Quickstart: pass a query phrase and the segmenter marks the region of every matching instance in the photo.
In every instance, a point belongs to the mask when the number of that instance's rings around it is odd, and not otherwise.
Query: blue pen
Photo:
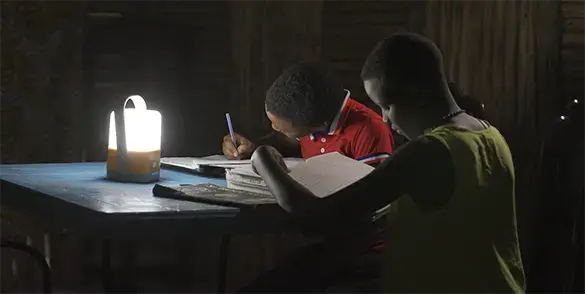
[[[237,145],[235,137],[231,120],[230,115],[229,113],[226,113],[226,118],[230,134],[232,140],[235,147],[237,148]]]

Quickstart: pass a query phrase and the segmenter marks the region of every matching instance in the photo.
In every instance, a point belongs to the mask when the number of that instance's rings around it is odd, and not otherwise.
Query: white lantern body
[[[123,120],[125,140],[125,148],[118,148],[118,142],[116,128],[116,120],[121,118],[117,118],[115,112],[110,113],[107,171],[108,179],[130,182],[149,182],[158,181],[160,176],[160,159],[162,119],[161,114],[157,111],[151,110],[147,110],[146,104],[141,96],[131,96],[125,102],[123,111],[124,115]],[[135,108],[131,109],[124,108],[129,100],[133,101]]]

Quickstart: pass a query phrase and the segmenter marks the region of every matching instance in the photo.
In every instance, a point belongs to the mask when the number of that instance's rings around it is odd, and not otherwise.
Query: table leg
[[[112,240],[108,239],[104,239],[101,244],[102,250],[101,270],[102,286],[106,293],[129,293],[127,294],[137,293],[135,287],[133,287],[133,282],[128,279],[124,278],[129,277],[123,274],[122,277],[118,277],[114,270],[112,266]]]
[[[229,251],[229,247],[231,240],[231,235],[223,235],[221,239],[220,250],[220,260],[218,268],[218,283],[217,285],[218,293],[226,293],[227,272],[228,264]]]
[[[108,239],[103,239],[101,242],[101,275],[102,285],[104,292],[109,293],[113,293],[115,292],[113,288],[112,281],[111,255],[111,241]]]
[[[45,260],[49,267],[51,267],[51,242],[50,235],[49,233],[45,233],[43,236],[43,245]]]

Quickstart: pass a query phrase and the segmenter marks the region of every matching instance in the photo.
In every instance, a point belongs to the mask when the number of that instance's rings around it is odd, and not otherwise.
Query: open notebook
[[[289,175],[298,182],[304,186],[318,197],[325,197],[359,180],[375,169],[368,165],[335,152],[321,155],[302,161],[291,162],[285,161],[290,171]],[[271,194],[261,177],[253,171],[250,165],[226,171],[226,179],[230,188],[244,190],[252,192],[270,195]]]

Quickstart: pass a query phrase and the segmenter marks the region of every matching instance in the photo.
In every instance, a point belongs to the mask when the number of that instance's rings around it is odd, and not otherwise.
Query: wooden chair
[[[0,247],[10,249],[17,250],[23,252],[32,257],[34,261],[38,264],[41,270],[42,274],[42,285],[43,293],[52,293],[52,273],[50,268],[43,254],[33,247],[23,243],[17,242],[2,238],[1,240]]]

